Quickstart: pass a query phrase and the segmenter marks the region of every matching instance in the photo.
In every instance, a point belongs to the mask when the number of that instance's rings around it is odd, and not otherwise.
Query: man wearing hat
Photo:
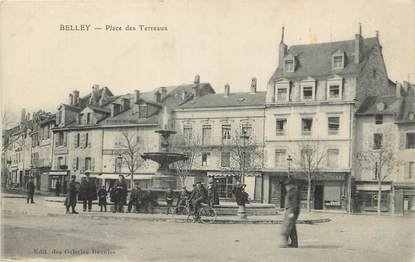
[[[77,184],[75,181],[76,176],[72,174],[71,179],[71,180],[68,186],[67,194],[65,202],[66,210],[67,215],[69,212],[69,210],[70,206],[72,210],[72,214],[77,214],[79,213],[75,211],[75,206],[76,206],[78,190],[77,188]]]
[[[29,204],[29,199],[31,204],[35,203],[33,199],[34,194],[35,190],[35,185],[33,181],[33,177],[31,176],[29,179],[29,180],[26,185],[27,193],[27,204]]]
[[[194,214],[195,217],[198,218],[198,215],[201,204],[207,201],[207,191],[205,187],[203,187],[203,186],[200,181],[196,183],[196,186],[192,193],[191,198],[190,196],[190,201],[192,201],[192,203]]]
[[[285,182],[286,193],[285,200],[285,212],[284,219],[282,227],[282,233],[281,231],[282,237],[280,247],[284,248],[289,247],[298,248],[298,240],[296,226],[296,222],[300,212],[300,198],[299,191],[295,183],[296,182],[289,177]]]

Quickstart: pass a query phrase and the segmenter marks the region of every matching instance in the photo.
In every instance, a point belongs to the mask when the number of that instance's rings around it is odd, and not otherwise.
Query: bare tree
[[[307,181],[307,210],[310,211],[311,209],[311,192],[312,182],[321,172],[323,161],[326,157],[326,148],[322,145],[320,141],[304,141],[298,143],[300,151],[299,157],[294,157],[294,169],[300,173],[300,174],[304,175]]]
[[[194,165],[195,159],[200,156],[201,152],[201,138],[192,134],[186,135],[188,136],[178,134],[174,136],[172,147],[175,152],[181,153],[187,156],[186,160],[177,161],[173,166],[177,173],[180,179],[182,186],[185,186],[185,182],[188,175],[189,176]]]
[[[382,187],[382,183],[389,177],[393,174],[393,170],[397,167],[399,162],[397,158],[395,147],[396,145],[395,141],[395,137],[389,129],[385,129],[383,133],[375,138],[374,139],[373,143],[366,141],[366,144],[369,144],[369,150],[357,152],[356,157],[359,163],[362,170],[366,170],[370,172],[374,172],[374,176],[377,181],[378,190],[377,195],[377,212],[379,216],[381,213],[381,205]]]
[[[234,132],[227,139],[227,134],[222,134],[221,154],[230,154],[227,156],[222,155],[221,160],[221,166],[223,171],[233,174],[243,183],[245,175],[251,172],[259,171],[262,167],[263,161],[263,145],[257,142],[254,136],[249,132],[239,131],[238,130]]]
[[[131,183],[131,189],[134,184],[134,173],[143,165],[144,161],[141,156],[144,151],[144,146],[142,142],[139,138],[138,133],[134,131],[134,132],[127,130],[129,129],[125,129],[121,131],[121,135],[122,139],[119,144],[121,150],[119,151],[122,159],[123,166],[126,166],[129,172]]]

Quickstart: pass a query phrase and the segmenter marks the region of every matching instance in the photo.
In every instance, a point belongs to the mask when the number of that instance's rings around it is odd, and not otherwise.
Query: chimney
[[[252,78],[250,91],[252,91],[249,93],[254,94],[257,92],[257,80],[254,76],[254,78]]]
[[[282,67],[283,65],[283,59],[284,57],[287,53],[287,46],[284,42],[284,30],[285,30],[284,26],[282,26],[281,43],[280,41],[279,48],[279,67]]]
[[[230,93],[230,85],[228,84],[226,84],[224,88],[224,97],[229,97]]]
[[[122,99],[123,105],[123,111],[125,111],[129,109],[130,107],[130,100],[128,98],[124,98]]]
[[[21,118],[20,122],[23,123],[25,121],[26,115],[26,110],[23,108],[21,111]]]
[[[140,91],[139,90],[135,90],[135,96],[134,103],[137,104],[138,104],[138,103],[140,99]]]
[[[79,94],[80,94],[78,90],[74,90],[73,93],[73,98],[74,96],[73,100],[74,98],[73,103],[74,104],[80,103],[79,102]]]
[[[359,64],[361,62],[362,56],[363,42],[363,38],[361,32],[362,32],[361,28],[361,24],[359,22],[359,34],[356,34],[355,37],[355,47],[354,58],[354,62],[355,64]]]
[[[161,99],[159,100],[164,101],[166,99],[167,95],[167,91],[166,87],[161,87]]]
[[[73,94],[69,94],[69,102],[68,100],[69,105],[73,105],[74,99]]]
[[[396,88],[395,86],[395,94],[397,98],[401,97],[401,93],[402,87],[401,82],[400,84],[397,80],[395,83]]]
[[[156,91],[154,95],[155,95],[155,99],[157,103],[160,103],[161,99],[161,95],[159,91]]]
[[[113,117],[115,116],[115,105],[116,104],[112,103],[110,105],[110,116]]]
[[[200,75],[196,75],[194,79],[194,84],[200,84]]]

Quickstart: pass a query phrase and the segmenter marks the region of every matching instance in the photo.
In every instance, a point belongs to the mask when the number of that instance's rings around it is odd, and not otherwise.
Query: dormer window
[[[285,60],[285,62],[284,66],[285,72],[294,72],[294,61],[291,59],[287,60]]]
[[[276,83],[275,90],[275,102],[288,102],[289,100],[290,87],[290,83],[288,80],[284,79]]]
[[[342,78],[338,76],[334,76],[333,78],[329,79],[328,78],[327,96],[327,100],[340,100],[342,99],[343,87],[343,80]]]
[[[91,113],[87,113],[86,118],[86,123],[87,125],[91,124]]]
[[[335,69],[343,69],[344,67],[344,52],[339,50],[335,52],[332,57],[332,68]]]

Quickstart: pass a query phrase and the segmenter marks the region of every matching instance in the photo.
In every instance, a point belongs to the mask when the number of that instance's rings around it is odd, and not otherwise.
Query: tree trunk
[[[134,174],[132,171],[131,176],[131,180],[130,184],[131,182],[130,189],[132,189],[134,188]]]
[[[382,183],[380,179],[378,179],[378,192],[377,207],[377,214],[380,215],[381,215],[381,204],[382,188]]]
[[[311,209],[311,202],[310,204],[311,200],[311,177],[309,174],[307,178],[308,183],[307,188],[307,211],[310,211]]]

